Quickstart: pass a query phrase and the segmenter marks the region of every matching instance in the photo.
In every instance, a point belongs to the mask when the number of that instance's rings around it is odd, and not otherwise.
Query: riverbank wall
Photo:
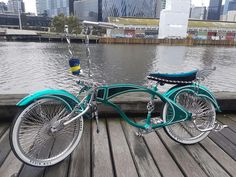
[[[147,109],[146,107],[149,100],[142,96],[143,95],[137,96],[138,95],[129,94],[129,95],[121,97],[118,98],[113,101],[118,104],[124,112],[130,115],[142,115],[147,113]],[[15,116],[20,109],[20,108],[16,106],[16,103],[27,95],[28,94],[0,94],[0,121],[12,121]],[[236,92],[216,92],[215,95],[222,112],[225,113],[232,112],[236,112]],[[109,117],[114,116],[118,116],[118,114],[110,107],[109,107],[99,104],[99,115],[104,117],[109,116]],[[159,112],[163,106],[163,102],[157,102],[157,107],[159,108]]]
[[[182,45],[186,46],[201,45],[213,45],[230,46],[236,46],[236,41],[232,40],[204,40],[186,39],[153,39],[149,38],[145,39],[139,38],[100,38],[99,41],[99,43],[108,44],[155,44],[174,45]]]
[[[201,40],[186,38],[188,39],[166,39],[144,38],[115,38],[103,37],[92,35],[90,35],[90,43],[114,44],[151,44],[160,45],[158,44],[165,45],[180,45],[187,46],[202,45],[223,46],[236,46],[236,41],[232,40]],[[10,33],[11,34],[0,33],[0,41],[11,41],[32,42],[66,42],[66,40],[64,34],[50,33],[40,33],[30,34],[24,33],[26,34]],[[84,35],[71,35],[70,38],[72,43],[84,43],[85,37]]]

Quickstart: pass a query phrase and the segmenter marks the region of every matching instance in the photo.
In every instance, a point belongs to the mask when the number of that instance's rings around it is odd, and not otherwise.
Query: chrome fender
[[[69,104],[72,108],[77,104],[79,103],[79,99],[75,97],[75,96],[68,92],[64,90],[41,90],[43,91],[39,91],[27,96],[18,102],[16,105],[22,107],[22,106],[26,106],[33,102],[42,98],[52,97],[56,98],[55,97],[60,99],[64,101]]]
[[[183,90],[190,90],[197,94],[197,95],[201,97],[205,97],[209,99],[213,104],[216,110],[216,111],[221,112],[220,108],[214,95],[210,91],[210,90],[205,87],[200,85],[197,88],[196,85],[192,84],[192,85],[181,86],[177,86],[173,87],[167,91],[164,95],[172,100],[174,100],[175,95],[180,91]]]

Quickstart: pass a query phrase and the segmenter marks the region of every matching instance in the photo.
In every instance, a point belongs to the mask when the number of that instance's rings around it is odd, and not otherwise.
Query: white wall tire
[[[71,112],[72,108],[62,100],[56,97],[47,97],[36,101],[27,106],[15,119],[13,124],[11,128],[10,139],[11,146],[13,151],[18,158],[25,163],[32,166],[36,166],[40,167],[53,165],[63,160],[72,152],[79,142],[81,138],[83,130],[83,118],[79,119],[66,126],[62,129],[57,132],[53,133],[49,131],[52,121],[57,120],[67,115]]]
[[[199,118],[195,120],[197,125],[203,130],[213,126],[215,122],[216,116],[215,110],[214,106],[210,100],[205,97],[198,97],[192,92],[190,92],[183,90],[178,93],[177,93],[174,101],[178,103],[184,107],[190,112],[194,114],[199,113],[205,113],[205,116],[199,117]],[[169,136],[171,138],[177,142],[184,144],[194,144],[202,140],[207,137],[210,132],[211,131],[199,131],[194,125],[193,120],[188,120],[190,121],[185,121],[177,123],[164,127],[164,128],[166,132]],[[163,111],[163,121],[167,122],[168,108],[169,104],[165,104]],[[206,114],[209,113],[208,115]]]

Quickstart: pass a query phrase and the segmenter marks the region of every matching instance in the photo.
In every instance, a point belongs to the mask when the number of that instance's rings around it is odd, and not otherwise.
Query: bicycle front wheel
[[[212,127],[213,127],[215,122],[216,116],[216,114],[214,106],[210,100],[205,97],[200,97],[196,95],[192,92],[190,91],[184,90],[179,92],[176,96],[174,101],[182,106],[194,115],[199,115],[195,117],[197,118],[193,118],[190,120],[177,123],[164,127],[165,130],[168,135],[174,140],[180,143],[185,144],[193,144],[198,142],[206,138],[210,131],[204,131]],[[171,110],[173,110],[168,108],[168,104],[166,104],[163,110],[163,117],[164,121],[168,121],[168,116],[172,115]]]
[[[32,103],[23,110],[15,119],[13,124],[11,128],[10,139],[12,149],[16,156],[22,161],[32,166],[48,166],[53,165],[61,161],[67,157],[74,149],[79,142],[82,134],[83,128],[83,118],[78,119],[71,123],[61,128],[57,131],[51,131],[51,127],[56,121],[61,119],[66,116],[72,111],[72,107],[63,100],[57,97],[51,97],[43,98]]]

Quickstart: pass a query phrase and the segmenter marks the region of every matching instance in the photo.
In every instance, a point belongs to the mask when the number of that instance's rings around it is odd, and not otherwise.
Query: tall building
[[[66,16],[68,16],[73,15],[74,11],[74,7],[73,6],[74,0],[36,0],[36,6],[37,14],[40,15],[45,15],[46,12],[49,17],[53,17],[59,15],[61,13],[62,13]]]
[[[221,20],[225,21],[229,21],[229,17],[229,15],[231,20],[230,21],[232,21],[232,14],[233,14],[235,13],[229,11],[235,11],[236,9],[235,4],[236,6],[236,0],[226,0],[224,6],[223,10],[223,14],[221,16]]]
[[[225,2],[223,10],[223,15],[227,15],[228,11],[228,8],[230,0],[225,0]]]
[[[228,12],[231,11],[235,11],[236,9],[236,0],[232,0],[229,2],[228,11]]]
[[[12,13],[17,14],[20,9],[21,12],[25,12],[25,6],[23,0],[8,0],[7,7],[8,8],[8,12]]]
[[[69,16],[69,0],[47,0],[47,12],[49,17],[53,17],[58,15],[62,13],[63,14],[66,16]]]
[[[76,0],[69,0],[69,15],[74,15],[74,1]]]
[[[208,18],[206,19],[211,20],[218,20],[220,19],[220,15],[222,0],[210,0],[209,6],[208,9]]]
[[[47,0],[36,0],[36,7],[37,15],[39,15],[39,16],[45,13],[47,9]]]
[[[86,1],[81,0],[77,1],[74,1],[74,15],[78,17],[80,18],[78,19],[85,20],[94,21],[98,21],[98,0],[88,0]]]
[[[7,10],[7,6],[4,2],[0,2],[0,13],[5,13]]]
[[[236,22],[236,11],[235,10],[233,11],[228,11],[227,17],[227,21]]]
[[[192,7],[190,13],[190,18],[192,19],[205,20],[206,18],[206,14],[207,10],[206,12],[206,7]]]
[[[235,23],[236,19],[236,1],[233,0],[229,2],[228,10],[227,17],[227,21],[234,21]]]
[[[166,7],[166,0],[160,0],[161,4],[161,9],[165,9]]]
[[[161,0],[139,0],[141,1],[133,0],[89,0],[83,1],[85,0],[74,1],[74,14],[80,18],[78,19],[87,20],[95,20],[97,15],[97,20],[95,21],[107,21],[107,17],[120,17],[124,16],[135,17],[156,18],[160,17],[161,5]]]

